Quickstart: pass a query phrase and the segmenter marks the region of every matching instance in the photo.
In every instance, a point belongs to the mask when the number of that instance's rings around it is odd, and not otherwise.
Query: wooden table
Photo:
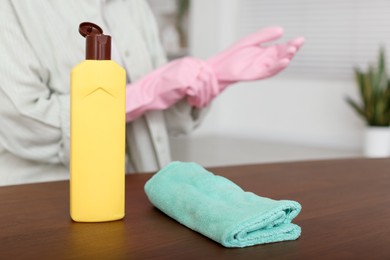
[[[127,175],[126,180],[126,218],[122,221],[103,223],[73,223],[69,217],[68,181],[3,187],[0,188],[0,259],[145,259],[149,258],[166,259],[248,259],[390,259],[390,159],[348,159],[321,161],[268,164],[212,168],[213,173],[225,176],[240,185],[243,189],[255,192],[259,195],[276,199],[291,199],[302,203],[303,209],[294,222],[302,227],[302,236],[296,241],[283,242],[238,249],[227,249],[203,236],[177,223],[153,207],[148,200],[143,190],[144,183],[150,178],[150,174]]]

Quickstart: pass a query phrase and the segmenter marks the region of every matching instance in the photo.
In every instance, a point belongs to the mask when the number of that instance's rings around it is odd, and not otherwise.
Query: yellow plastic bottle
[[[70,213],[72,220],[80,222],[100,222],[117,220],[124,218],[125,190],[124,184],[125,176],[125,94],[126,74],[124,69],[111,60],[111,37],[104,34],[100,27],[88,22],[80,24],[79,31],[86,39],[86,60],[74,67],[71,73],[71,125],[70,170]]]

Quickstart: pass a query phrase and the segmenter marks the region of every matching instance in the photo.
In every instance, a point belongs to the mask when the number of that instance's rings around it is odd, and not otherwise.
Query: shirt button
[[[128,56],[129,58],[130,54],[129,50],[125,50],[124,54],[127,58]]]

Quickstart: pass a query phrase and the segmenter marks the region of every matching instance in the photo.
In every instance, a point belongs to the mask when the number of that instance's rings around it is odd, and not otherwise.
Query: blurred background
[[[365,69],[369,63],[376,63],[380,46],[388,47],[390,40],[390,1],[382,0],[319,0],[315,1],[303,0],[210,0],[148,0],[158,20],[161,39],[170,59],[188,55],[205,59],[228,47],[238,39],[263,27],[278,25],[284,27],[285,33],[281,41],[285,41],[303,35],[307,41],[285,71],[270,79],[248,83],[241,83],[229,88],[217,98],[203,124],[189,136],[173,138],[171,142],[174,160],[195,161],[205,166],[211,166],[266,162],[352,157],[362,156],[365,127],[365,123],[348,104],[345,99],[347,95],[359,102],[359,92],[355,81],[353,68],[357,66]]]

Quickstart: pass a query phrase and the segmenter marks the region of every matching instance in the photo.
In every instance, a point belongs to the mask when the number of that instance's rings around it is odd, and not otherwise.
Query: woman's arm
[[[54,92],[49,85],[50,74],[48,69],[41,64],[25,36],[11,4],[5,1],[1,1],[1,14],[0,30],[1,34],[0,47],[1,58],[0,65],[0,141],[2,146],[15,155],[30,160],[51,163],[62,163],[67,165],[69,161],[69,95]]]
[[[208,110],[208,107],[199,109],[189,105],[186,100],[185,95],[181,95],[181,97],[169,107],[164,110],[164,115],[169,134],[173,135],[189,133],[201,123]],[[162,47],[159,36],[157,24],[154,16],[146,2],[147,1],[139,0],[136,2],[143,7],[141,13],[138,13],[141,18],[139,22],[148,50],[151,55],[153,65],[155,69],[160,68],[167,63],[166,55]],[[195,59],[190,61],[191,58],[187,58],[187,63],[191,63],[193,64],[200,61]],[[205,89],[203,94],[207,96],[208,89]],[[190,93],[195,94],[192,90],[186,93]],[[199,66],[197,71],[203,70]],[[192,75],[199,75],[199,73],[192,73]],[[201,78],[207,77],[211,77],[206,75]],[[200,66],[204,67],[204,65],[197,64]],[[148,25],[146,26],[142,28],[143,25]]]

